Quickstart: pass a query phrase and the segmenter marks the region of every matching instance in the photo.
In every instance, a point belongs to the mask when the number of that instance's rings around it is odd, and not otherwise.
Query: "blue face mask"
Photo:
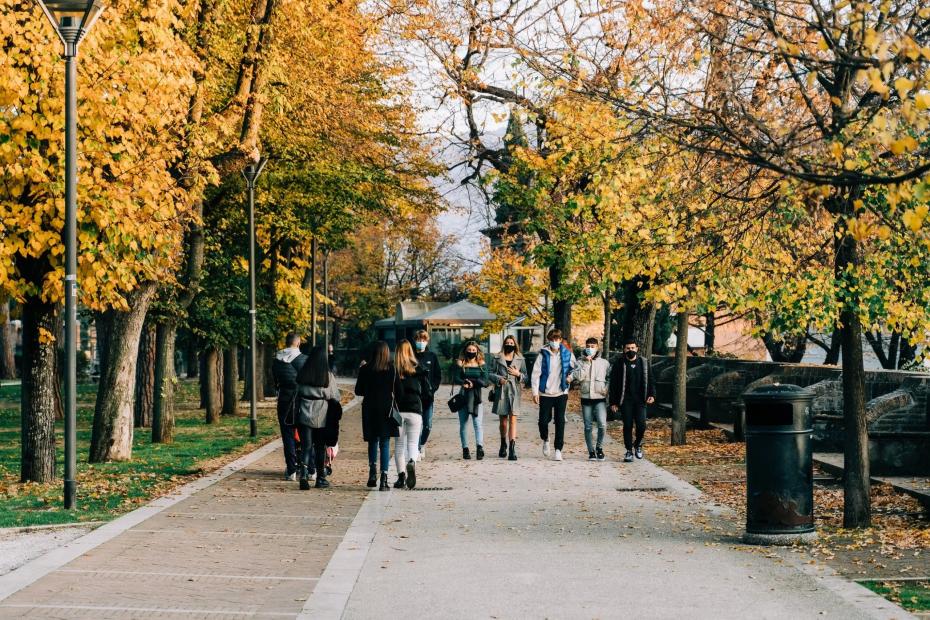
[[[549,345],[550,349],[555,350],[559,349],[561,343],[558,341],[549,341],[548,345]]]
[[[591,348],[589,347],[584,349],[585,355],[588,357],[592,357],[596,354],[597,350],[598,349]]]
[[[417,351],[423,351],[426,349],[427,343],[424,341],[416,341],[415,344]]]

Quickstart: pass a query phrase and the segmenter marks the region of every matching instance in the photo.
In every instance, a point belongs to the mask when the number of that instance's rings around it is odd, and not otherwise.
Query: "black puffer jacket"
[[[426,369],[418,367],[414,375],[400,379],[398,383],[400,389],[396,396],[398,409],[402,412],[408,412],[422,414],[424,401],[429,402],[432,397],[432,392]]]
[[[296,380],[298,373],[308,359],[306,355],[300,353],[290,361],[285,361],[279,357],[275,358],[272,365],[272,373],[278,393],[277,407],[279,415],[292,414],[292,409],[296,399],[297,389],[297,384]]]

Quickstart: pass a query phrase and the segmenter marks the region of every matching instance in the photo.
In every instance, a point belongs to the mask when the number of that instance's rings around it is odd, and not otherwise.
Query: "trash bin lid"
[[[760,401],[779,401],[783,402],[798,401],[811,401],[814,397],[813,392],[805,388],[792,384],[783,384],[776,383],[772,384],[759,386],[748,392],[744,393],[743,397],[745,400]]]

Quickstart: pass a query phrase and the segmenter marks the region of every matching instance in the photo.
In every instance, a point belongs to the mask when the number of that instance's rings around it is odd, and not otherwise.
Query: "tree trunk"
[[[238,396],[237,392],[238,382],[238,347],[233,345],[224,350],[223,355],[223,400],[222,415],[238,415]]]
[[[841,312],[840,319],[842,326],[842,378],[845,433],[844,442],[844,528],[864,528],[870,526],[870,482],[867,425],[865,402],[865,375],[863,362],[862,327],[858,312],[856,296],[854,292]],[[848,271],[855,272],[861,260],[857,239],[845,234],[837,248],[836,273],[839,279],[849,278]]]
[[[686,445],[687,412],[686,408],[687,360],[688,355],[687,342],[689,325],[687,312],[680,308],[677,317],[675,367],[675,373],[673,394],[672,430],[671,445]]]
[[[602,346],[602,353],[605,358],[609,359],[610,348],[611,344],[611,295],[608,293],[604,293],[602,297],[604,316],[604,322]]]
[[[199,395],[199,408],[202,409],[206,408],[208,400],[209,382],[209,378],[207,372],[207,368],[208,360],[205,352],[202,352],[199,357],[198,363],[199,371],[198,379]]]
[[[807,338],[806,334],[802,335],[785,335],[782,340],[776,340],[774,336],[769,333],[763,333],[763,341],[773,361],[783,363],[799,363],[803,358],[806,348]]]
[[[840,356],[842,337],[841,329],[834,328],[831,338],[830,347],[825,357],[824,362],[825,365],[838,365]]]
[[[570,345],[571,341],[572,315],[572,306],[570,302],[560,298],[563,275],[563,267],[557,262],[549,266],[549,283],[553,296],[553,319],[554,327],[562,332],[563,340]]]
[[[10,321],[10,302],[7,300],[0,304],[0,379],[8,380],[16,378],[15,355],[15,335],[13,332],[13,327]]]
[[[156,287],[155,283],[146,283],[129,296],[129,312],[110,310],[100,314],[96,324],[108,323],[106,364],[101,366],[89,457],[91,463],[131,460],[132,452],[136,367],[141,331],[148,308],[155,295]]]
[[[199,372],[199,353],[197,347],[197,345],[192,336],[188,340],[184,348],[185,363],[186,369],[186,375],[188,379],[198,378]]]
[[[174,366],[174,356],[177,324],[173,321],[159,323],[156,328],[156,354],[154,368],[154,391],[152,419],[152,443],[172,443],[175,424],[174,397],[175,373]]]
[[[906,337],[902,336],[899,351],[898,365],[897,368],[903,368],[915,360],[916,356],[917,347],[910,342]]]
[[[204,353],[205,362],[203,379],[206,389],[206,398],[205,407],[206,413],[205,420],[207,424],[218,423],[222,407],[222,358],[218,348],[210,345]]]
[[[259,400],[266,398],[274,398],[277,394],[272,370],[276,349],[275,344],[259,343],[259,356],[256,363],[259,369],[259,374],[262,381],[257,392]]]
[[[633,337],[637,344],[642,346],[642,353],[647,360],[651,359],[653,348],[654,328],[657,309],[655,304],[649,303],[640,306],[634,325]]]
[[[713,355],[715,346],[715,312],[712,311],[705,314],[704,346],[706,356]]]
[[[23,306],[21,412],[21,482],[50,482],[56,479],[55,434],[55,395],[59,388],[56,382],[57,345],[54,339],[60,319],[58,306],[46,303],[35,297],[27,297]]]
[[[156,336],[157,326],[153,323],[147,320],[143,326],[140,338],[136,372],[134,419],[134,425],[138,428],[151,427],[154,402],[155,382]]]

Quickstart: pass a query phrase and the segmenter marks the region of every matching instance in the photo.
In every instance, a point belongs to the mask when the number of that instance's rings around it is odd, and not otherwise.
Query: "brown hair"
[[[458,359],[463,366],[468,361],[465,356],[465,352],[470,346],[474,346],[477,350],[477,355],[475,360],[479,366],[483,366],[485,362],[481,348],[475,340],[470,340],[465,342],[461,350]]]
[[[562,339],[564,338],[560,329],[555,328],[550,330],[547,334],[547,340],[551,340],[555,338]]]
[[[515,357],[522,357],[521,349],[519,343],[516,338],[512,335],[508,335],[503,339],[501,352],[503,353],[503,347],[508,340],[512,340],[515,347]]]
[[[389,370],[391,367],[390,352],[388,344],[384,341],[377,341],[374,346],[371,355],[371,367],[376,372]]]
[[[427,331],[422,329],[416,331],[414,336],[414,340],[419,340],[424,339],[428,341],[429,339],[429,335]]]
[[[415,375],[417,363],[411,344],[407,340],[403,340],[398,346],[395,356],[395,362],[400,378],[408,377]]]

